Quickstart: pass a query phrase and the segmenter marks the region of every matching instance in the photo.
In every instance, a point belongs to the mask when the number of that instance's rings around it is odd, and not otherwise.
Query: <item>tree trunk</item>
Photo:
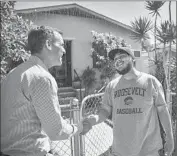
[[[177,119],[174,121],[175,125],[174,123],[175,135],[174,133],[175,140],[174,138],[175,143],[174,147],[176,147],[177,145],[177,131],[176,133],[177,129]],[[175,153],[174,151],[173,156],[177,155],[177,149],[175,149]],[[177,6],[177,0],[176,2],[176,8]],[[177,63],[177,62],[176,61],[176,63]]]
[[[156,44],[156,31],[157,27],[156,29],[157,25],[156,23],[157,21],[157,15],[156,13],[155,20],[154,33],[154,48],[155,58],[155,62],[157,62],[157,56],[156,47],[157,49]]]
[[[141,39],[141,51],[143,51],[143,39]]]
[[[171,24],[171,1],[169,1],[169,20]]]
[[[163,66],[165,74],[165,81],[167,85],[168,81],[167,76],[168,74],[168,68],[166,64],[167,62],[167,58],[165,54],[166,53],[165,48],[166,50],[166,43],[164,43],[163,48],[163,54],[162,52],[163,58]],[[165,94],[165,98],[167,98],[167,94]]]
[[[170,38],[170,40],[169,49],[167,55],[167,64],[168,62],[167,70],[168,68],[167,73],[167,90],[166,95],[167,99],[166,100],[168,105],[169,103],[169,107],[170,115],[172,113],[172,109],[171,98],[170,80],[171,80],[170,75],[170,66],[171,52],[171,46],[172,42]],[[169,1],[169,16],[170,28],[170,32],[171,30],[171,1]],[[171,31],[170,34],[172,34]]]

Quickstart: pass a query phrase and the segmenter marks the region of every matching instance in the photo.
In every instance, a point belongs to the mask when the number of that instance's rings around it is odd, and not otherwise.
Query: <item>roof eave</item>
[[[18,14],[23,13],[21,14],[26,14],[31,13],[35,11],[36,13],[41,12],[46,12],[53,11],[66,8],[67,9],[75,7],[82,10],[83,11],[85,11],[96,16],[109,22],[124,28],[129,30],[133,32],[132,28],[131,27],[127,25],[122,23],[110,18],[110,17],[105,16],[94,11],[79,5],[75,3],[71,4],[67,4],[54,6],[46,7],[31,8],[27,9],[16,10],[17,15]]]

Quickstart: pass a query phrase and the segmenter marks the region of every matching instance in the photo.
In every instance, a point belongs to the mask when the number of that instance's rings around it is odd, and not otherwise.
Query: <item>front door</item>
[[[68,40],[63,41],[65,42],[65,46],[66,54],[63,55],[62,60],[62,65],[60,66],[56,66],[49,69],[50,73],[53,75],[57,82],[59,88],[60,87],[65,87],[72,86],[72,82],[71,67],[71,44],[72,42]]]

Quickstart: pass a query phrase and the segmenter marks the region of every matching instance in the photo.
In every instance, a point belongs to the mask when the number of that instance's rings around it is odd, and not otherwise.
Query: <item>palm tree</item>
[[[161,23],[161,27],[158,29],[157,30],[157,40],[161,42],[159,43],[163,43],[163,66],[165,74],[165,83],[161,85],[163,85],[166,97],[166,100],[168,104],[171,102],[171,90],[173,86],[171,86],[171,83],[172,79],[170,73],[171,75],[171,63],[172,59],[169,56],[170,52],[171,54],[170,48],[171,48],[169,43],[175,43],[176,39],[176,29],[177,29],[176,25],[172,22],[170,23],[169,21],[165,21]],[[170,105],[169,109],[172,116],[172,109],[173,107],[170,103],[169,107]],[[167,42],[169,46],[168,45],[167,54],[166,51],[166,46]],[[164,88],[164,84],[166,85]],[[171,103],[174,104],[174,103],[175,102]]]
[[[165,20],[167,21],[161,22],[159,29],[158,27],[157,30],[157,39],[159,42],[164,44],[165,45],[168,41],[167,35],[168,33],[169,21]]]
[[[142,17],[140,16],[137,20],[136,17],[134,21],[131,21],[131,24],[133,31],[130,37],[134,40],[141,43],[141,48],[143,51],[144,43],[145,41],[151,38],[149,37],[148,32],[153,28],[151,20],[150,20],[147,18],[146,17]]]
[[[171,24],[171,1],[169,1],[169,20]]]
[[[162,52],[163,60],[163,66],[165,77],[165,83],[163,84],[162,83],[164,90],[165,92],[168,87],[168,81],[167,77],[168,73],[168,69],[166,65],[167,61],[166,59],[167,57],[166,49],[166,45],[169,41],[168,37],[169,29],[169,21],[164,21],[164,23],[163,21],[158,29],[157,27],[157,40],[161,43],[163,44],[163,54]],[[168,96],[166,92],[165,96],[166,94],[166,98]],[[166,84],[166,86],[164,85],[165,84]]]
[[[167,81],[168,79],[167,84],[168,82],[167,91],[167,103],[170,103],[171,101],[171,90],[170,92],[171,86],[171,74],[170,76],[171,70],[171,66],[170,68],[171,62],[170,63],[171,59],[171,53],[172,55],[171,50],[172,43],[175,43],[177,35],[176,37],[176,27],[177,29],[176,24],[175,26],[173,22],[170,22],[169,25],[169,30],[167,36],[169,43],[169,49],[167,55],[167,64],[168,62],[167,71]],[[170,108],[170,112],[172,112],[171,107]]]
[[[157,31],[156,38],[159,42],[163,44],[163,48],[164,50],[163,49],[164,55],[164,57],[166,57],[165,54],[166,56],[164,49],[165,51],[166,45],[169,41],[168,34],[169,36],[169,21],[163,21],[165,22],[161,22],[159,29],[158,27],[156,31]]]
[[[159,11],[161,7],[162,7],[165,2],[166,1],[162,2],[164,1],[146,1],[145,7],[147,7],[145,8],[151,12],[149,13],[153,15],[151,16],[155,16],[155,20],[154,24],[155,22],[154,29],[154,44],[155,48],[154,46],[155,50],[155,61],[157,61],[156,48],[156,36],[157,22],[157,17],[161,15],[160,14]]]

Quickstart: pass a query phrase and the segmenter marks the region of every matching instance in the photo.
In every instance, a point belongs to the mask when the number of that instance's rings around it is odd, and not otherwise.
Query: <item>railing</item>
[[[80,89],[79,87],[80,91],[80,98],[79,98],[81,102],[82,100],[82,93],[81,88],[82,86],[81,85],[82,81],[78,74],[76,70],[74,68],[74,79],[77,79],[80,83]]]

